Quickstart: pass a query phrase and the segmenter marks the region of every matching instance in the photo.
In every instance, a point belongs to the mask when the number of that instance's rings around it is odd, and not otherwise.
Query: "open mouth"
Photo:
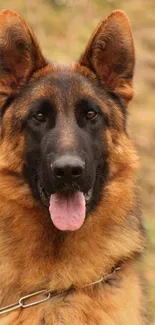
[[[49,211],[51,219],[56,228],[62,231],[71,231],[78,230],[83,224],[85,220],[86,216],[86,206],[89,202],[91,200],[93,189],[91,188],[85,195],[84,193],[80,191],[76,191],[72,193],[64,194],[60,193],[56,193],[49,195],[48,196],[46,192],[42,186],[42,185],[38,184],[39,193],[43,203],[45,205],[49,208]]]

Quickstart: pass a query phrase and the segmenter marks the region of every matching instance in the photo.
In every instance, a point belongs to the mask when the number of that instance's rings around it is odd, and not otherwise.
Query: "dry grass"
[[[67,62],[78,57],[83,50],[91,33],[101,19],[103,19],[107,13],[114,9],[123,9],[128,15],[131,21],[135,40],[137,59],[135,82],[136,92],[136,96],[130,107],[130,117],[129,126],[131,136],[136,143],[141,159],[141,171],[139,175],[139,182],[141,189],[141,194],[144,219],[150,240],[148,253],[146,257],[146,266],[144,270],[149,283],[150,309],[153,315],[155,325],[155,203],[155,124],[155,37],[155,0],[132,0],[128,1],[122,0],[42,0],[0,0],[0,9],[7,8],[16,10],[22,14],[29,22],[35,31],[46,56],[53,60]]]

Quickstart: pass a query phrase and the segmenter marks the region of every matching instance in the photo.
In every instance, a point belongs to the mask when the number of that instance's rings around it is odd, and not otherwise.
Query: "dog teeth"
[[[91,188],[85,195],[86,202],[87,201],[89,201],[91,199],[92,193],[93,190]]]

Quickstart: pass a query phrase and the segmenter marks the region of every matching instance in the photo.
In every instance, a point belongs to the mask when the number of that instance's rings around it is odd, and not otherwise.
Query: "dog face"
[[[67,71],[54,71],[42,80],[37,82],[32,89],[32,94],[37,92],[37,88],[41,87],[44,94],[34,101],[32,96],[31,103],[24,121],[25,145],[25,150],[26,162],[24,171],[27,179],[32,181],[31,187],[36,196],[41,196],[42,200],[48,206],[51,194],[59,193],[63,196],[72,196],[72,193],[79,191],[84,194],[88,211],[93,205],[98,198],[100,191],[96,190],[100,185],[100,176],[104,177],[104,170],[107,169],[106,161],[107,155],[106,130],[108,126],[108,117],[102,108],[105,100],[105,103],[109,95],[103,94],[103,102],[97,98],[100,91],[97,86],[96,82],[88,80],[78,72],[71,72]],[[48,97],[46,94],[47,84],[48,86]],[[29,91],[26,95],[30,96]],[[104,179],[101,180],[103,185]]]
[[[34,35],[23,19],[14,12],[4,10],[1,14],[1,38],[0,45],[1,53],[0,62],[1,82],[0,86],[1,100],[1,165],[5,165],[5,169],[16,171],[28,184],[35,199],[39,201],[49,209],[50,215],[55,226],[60,230],[76,230],[81,227],[86,217],[99,201],[106,185],[115,174],[126,164],[125,149],[128,142],[128,137],[126,133],[126,108],[128,101],[133,97],[132,79],[134,64],[134,50],[130,27],[126,15],[120,11],[115,11],[98,26],[79,61],[68,67],[56,66],[47,62],[42,55]]]

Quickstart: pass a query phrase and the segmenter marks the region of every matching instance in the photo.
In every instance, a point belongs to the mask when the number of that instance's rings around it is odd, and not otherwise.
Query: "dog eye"
[[[86,115],[86,119],[90,120],[94,119],[97,115],[97,112],[96,112],[92,110],[88,111]]]
[[[33,116],[34,119],[40,122],[45,122],[46,120],[46,118],[43,113],[39,112],[37,114],[36,112]]]

